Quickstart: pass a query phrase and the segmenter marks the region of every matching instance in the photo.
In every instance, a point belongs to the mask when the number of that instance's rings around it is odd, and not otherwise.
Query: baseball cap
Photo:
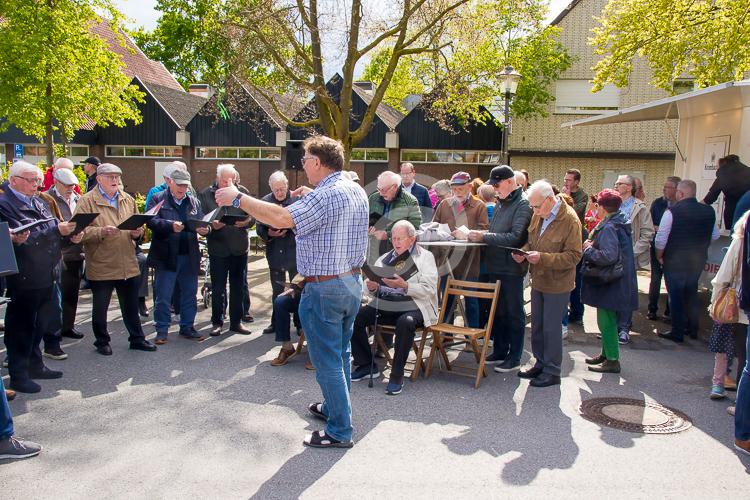
[[[505,165],[501,165],[495,167],[492,169],[488,180],[486,183],[490,185],[494,185],[498,183],[507,179],[514,177],[514,171],[509,166]]]
[[[190,185],[191,177],[189,172],[179,169],[177,169],[172,172],[170,177],[176,184],[181,185]]]
[[[88,163],[94,165],[98,167],[101,163],[101,162],[99,158],[95,156],[90,156],[92,157],[88,157],[83,163],[85,164]]]
[[[471,176],[466,172],[457,172],[452,176],[450,181],[450,185],[464,185],[471,182]]]
[[[70,170],[66,168],[59,168],[58,170],[54,171],[53,176],[54,179],[67,186],[74,185],[78,184],[78,180],[74,173]]]

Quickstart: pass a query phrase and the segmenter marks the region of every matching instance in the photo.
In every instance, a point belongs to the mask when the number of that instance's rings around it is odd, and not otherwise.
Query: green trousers
[[[597,308],[597,322],[602,338],[602,351],[608,361],[619,360],[619,350],[617,320],[617,316],[615,311]]]

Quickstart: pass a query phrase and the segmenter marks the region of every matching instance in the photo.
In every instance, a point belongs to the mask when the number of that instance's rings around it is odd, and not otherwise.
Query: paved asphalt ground
[[[315,450],[302,447],[304,434],[321,426],[305,412],[307,404],[321,398],[312,372],[304,370],[305,354],[283,367],[269,366],[278,349],[271,335],[259,334],[268,323],[270,288],[262,258],[250,266],[255,319],[252,336],[222,335],[199,344],[173,337],[155,353],[129,352],[117,308],[111,308],[114,356],[105,358],[94,352],[89,320],[80,326],[87,336],[82,341],[64,343],[70,359],[48,364],[65,372],[63,379],[45,382],[39,395],[20,395],[11,405],[18,435],[44,444],[40,457],[18,462],[0,462],[0,497],[10,499],[57,498],[477,498],[750,498],[750,462],[733,451],[733,420],[725,412],[731,401],[717,402],[707,399],[713,359],[704,342],[690,341],[680,347],[657,339],[653,330],[667,325],[648,322],[638,314],[633,343],[622,349],[623,374],[602,376],[587,371],[582,359],[599,351],[594,310],[587,310],[583,327],[573,328],[565,346],[563,384],[558,388],[534,389],[515,375],[490,373],[477,391],[467,379],[439,373],[415,383],[407,382],[401,396],[386,397],[382,378],[372,390],[363,381],[352,386],[356,446],[350,450]],[[684,411],[692,418],[695,427],[675,435],[642,435],[601,427],[582,418],[577,410],[582,399],[615,395],[650,400]],[[90,294],[82,293],[80,319],[90,311]],[[200,309],[197,326],[209,329],[209,311]],[[149,335],[155,330],[150,322],[144,327]],[[642,292],[648,283],[641,277]]]

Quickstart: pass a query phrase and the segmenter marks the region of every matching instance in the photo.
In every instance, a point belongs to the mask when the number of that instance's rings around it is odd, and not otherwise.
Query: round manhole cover
[[[663,406],[657,403],[634,399],[622,398],[592,398],[582,402],[580,408],[583,417],[595,423],[617,429],[633,432],[652,434],[663,434],[680,432],[691,427],[692,423],[688,416],[677,410]]]

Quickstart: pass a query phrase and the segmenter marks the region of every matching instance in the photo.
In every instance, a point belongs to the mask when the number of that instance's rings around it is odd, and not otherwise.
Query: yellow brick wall
[[[513,150],[578,151],[674,152],[675,148],[667,127],[664,121],[591,126],[561,129],[563,123],[593,115],[554,114],[555,105],[553,101],[548,108],[550,115],[546,118],[514,120],[508,146]],[[591,69],[600,56],[594,55],[592,47],[588,45],[591,29],[598,24],[594,18],[600,15],[608,0],[581,0],[558,25],[562,28],[561,41],[571,54],[577,58],[571,68],[562,75],[561,79],[592,79],[594,74]],[[620,89],[620,107],[624,108],[665,97],[666,93],[649,85],[651,74],[644,60],[637,60],[628,87]],[[677,136],[677,125],[675,120],[668,122]]]

